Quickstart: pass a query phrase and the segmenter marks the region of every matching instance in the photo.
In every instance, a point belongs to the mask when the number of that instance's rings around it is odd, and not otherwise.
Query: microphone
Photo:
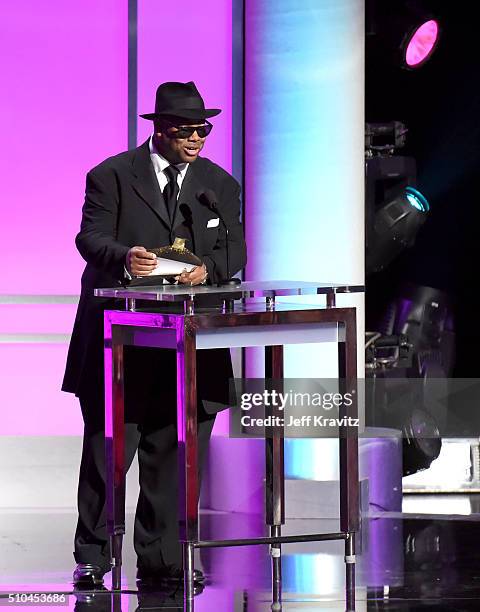
[[[218,216],[225,229],[226,235],[226,268],[227,278],[220,280],[217,284],[217,286],[223,286],[228,285],[233,286],[241,284],[241,279],[231,277],[230,272],[229,241],[229,231],[225,221],[218,207],[218,199],[214,191],[208,188],[207,190],[198,192],[197,197],[201,203],[205,205]]]

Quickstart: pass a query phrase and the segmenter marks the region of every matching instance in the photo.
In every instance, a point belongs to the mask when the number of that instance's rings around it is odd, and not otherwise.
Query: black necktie
[[[179,173],[179,169],[175,166],[169,165],[164,171],[168,178],[168,183],[164,189],[163,194],[169,215],[171,224],[173,223],[175,211],[179,190],[177,179]]]

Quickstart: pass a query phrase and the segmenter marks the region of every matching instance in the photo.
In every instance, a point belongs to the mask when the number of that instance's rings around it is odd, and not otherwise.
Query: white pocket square
[[[207,223],[207,228],[211,228],[216,227],[219,225],[219,218],[211,218],[213,219],[209,219]]]

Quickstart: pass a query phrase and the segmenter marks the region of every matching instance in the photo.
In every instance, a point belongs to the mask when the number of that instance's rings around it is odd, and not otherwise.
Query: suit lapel
[[[149,144],[148,140],[137,149],[133,162],[133,169],[135,177],[132,187],[136,192],[150,207],[170,230],[170,223],[166,207],[150,157]]]

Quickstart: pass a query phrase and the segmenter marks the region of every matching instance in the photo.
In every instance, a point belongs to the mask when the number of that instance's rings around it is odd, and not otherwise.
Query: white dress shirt
[[[162,194],[168,182],[168,178],[164,171],[170,164],[157,150],[154,144],[153,135],[150,137],[149,144],[150,156],[155,172],[160,189]],[[179,171],[177,178],[177,182],[180,190],[189,165],[188,163],[174,164]]]

